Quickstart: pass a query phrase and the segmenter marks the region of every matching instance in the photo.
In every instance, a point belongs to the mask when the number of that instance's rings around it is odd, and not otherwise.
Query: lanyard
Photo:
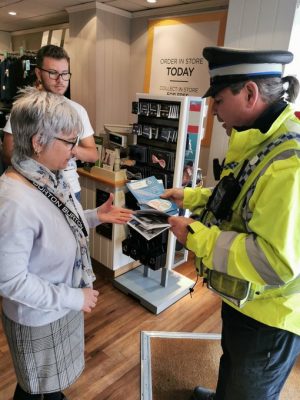
[[[75,222],[77,226],[81,229],[85,237],[89,236],[88,235],[87,231],[83,222],[79,214],[78,218],[62,201],[60,201],[54,194],[47,190],[45,186],[41,186],[33,181],[27,178],[25,178],[29,181],[43,194],[58,208],[59,208],[64,215],[67,220],[67,216],[68,217]],[[70,198],[73,202],[73,200],[70,194]]]

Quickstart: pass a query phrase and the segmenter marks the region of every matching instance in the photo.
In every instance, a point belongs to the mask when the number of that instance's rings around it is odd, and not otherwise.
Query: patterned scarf
[[[44,166],[31,158],[27,158],[19,162],[12,158],[12,166],[23,176],[29,180],[37,184],[53,194],[78,217],[84,219],[83,215],[79,213],[71,196],[70,187],[65,179],[62,171],[58,171],[54,173]],[[68,215],[64,214],[66,220],[76,240],[77,246],[76,255],[73,268],[72,287],[77,288],[92,287],[92,282],[96,279],[92,269],[88,244],[88,239],[74,221]]]

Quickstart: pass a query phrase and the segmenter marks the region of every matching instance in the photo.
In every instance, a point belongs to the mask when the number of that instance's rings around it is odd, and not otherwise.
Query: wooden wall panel
[[[130,18],[102,10],[94,8],[70,13],[70,45],[69,52],[71,57],[73,74],[72,79],[71,98],[85,106],[96,134],[102,133],[104,123],[128,124],[129,120],[129,93],[130,39]]]
[[[230,0],[229,5],[227,24],[225,38],[225,45],[240,48],[250,48],[261,49],[265,48],[274,49],[286,49],[288,48],[297,0]]]
[[[0,53],[2,53],[4,51],[11,51],[12,49],[12,38],[10,33],[8,32],[6,32],[0,31]]]
[[[141,18],[137,18],[132,20],[131,27],[131,45],[130,68],[130,74],[129,78],[130,84],[130,89],[129,93],[131,101],[134,101],[136,97],[136,93],[140,93],[143,92],[144,81],[146,68],[146,58],[147,42],[148,34],[147,30],[148,24],[148,19],[145,17]],[[136,121],[136,116],[131,116],[132,123]]]
[[[271,48],[288,49],[290,40],[291,34],[293,27],[294,18],[298,1],[299,0],[278,0],[278,4],[276,18],[273,31],[273,37],[272,44]],[[271,3],[271,0],[268,2]]]
[[[42,30],[40,32],[28,33],[23,35],[12,33],[11,37],[12,45],[12,50],[18,52],[21,46],[22,48],[26,50],[37,50],[40,48],[42,40],[43,33]]]
[[[71,97],[73,100],[78,102],[86,108],[93,128],[95,129],[96,125],[96,107],[95,96],[96,90],[95,86],[96,76],[96,53],[95,49],[96,39],[96,23],[95,10],[83,10],[85,11],[70,13],[69,17],[70,29],[70,40],[68,50],[71,60],[72,77],[71,86]]]
[[[121,124],[128,124],[130,116],[129,100],[129,80],[130,72],[129,68],[130,64],[130,26],[131,20],[126,17],[106,12],[102,10],[97,10],[97,42],[96,46],[97,52],[97,73],[96,90],[97,120],[96,122],[97,132],[103,132],[103,126],[106,123]]]

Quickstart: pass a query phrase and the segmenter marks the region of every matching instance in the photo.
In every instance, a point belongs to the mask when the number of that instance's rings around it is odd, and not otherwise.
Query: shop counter
[[[139,262],[135,261],[122,253],[122,242],[127,236],[128,230],[127,225],[107,224],[102,224],[90,231],[90,252],[94,264],[104,267],[107,271],[109,276],[115,277],[138,266]],[[89,171],[79,167],[77,171],[80,177],[81,193],[81,203],[84,209],[93,209],[105,202],[111,192],[114,196],[114,205],[121,207],[125,207],[126,178],[125,171],[117,173],[107,171],[94,167]]]

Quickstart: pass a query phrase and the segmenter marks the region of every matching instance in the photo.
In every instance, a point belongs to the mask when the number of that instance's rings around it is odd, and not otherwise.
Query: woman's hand
[[[109,223],[124,224],[133,218],[132,217],[133,211],[125,208],[113,206],[113,201],[114,197],[111,193],[110,196],[107,201],[100,206],[97,210],[98,217],[101,223]]]
[[[92,310],[96,305],[98,298],[99,293],[98,291],[91,288],[84,288],[82,289],[84,296],[84,303],[82,309],[85,312],[91,312]]]
[[[166,189],[164,193],[160,195],[160,198],[167,199],[171,201],[176,203],[176,204],[179,208],[183,208],[184,189],[182,188],[173,188],[171,189]]]
[[[176,237],[180,243],[184,245],[186,244],[187,236],[189,232],[187,228],[188,225],[194,222],[195,222],[195,220],[191,218],[181,217],[183,216],[177,217],[173,216],[169,218],[168,217],[168,222],[171,226],[170,229]]]

